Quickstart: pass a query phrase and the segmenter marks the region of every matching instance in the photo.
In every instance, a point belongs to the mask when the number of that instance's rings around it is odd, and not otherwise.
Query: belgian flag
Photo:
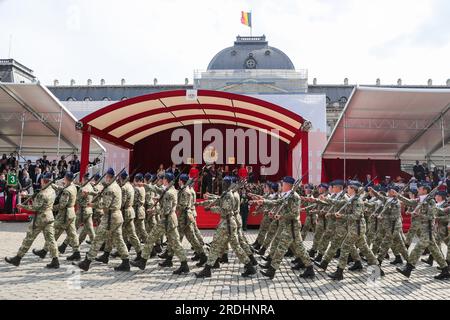
[[[251,18],[251,12],[246,12],[242,11],[241,14],[241,23],[251,28],[252,27]]]

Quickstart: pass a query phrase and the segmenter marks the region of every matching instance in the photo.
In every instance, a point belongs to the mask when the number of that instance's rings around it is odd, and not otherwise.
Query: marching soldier
[[[98,197],[93,203],[92,210],[93,208],[93,222],[96,227],[100,225],[102,214],[103,216],[103,211],[101,201],[102,197]],[[104,187],[100,180],[101,178],[100,174],[97,173],[94,177],[93,180],[94,181],[93,186],[93,190],[89,195],[95,196],[102,191]],[[92,244],[93,239],[90,239]]]
[[[314,258],[317,252],[320,240],[322,237],[326,229],[326,225],[327,219],[325,216],[326,211],[325,210],[327,206],[321,203],[316,202],[316,206],[314,210],[317,215],[317,218],[312,247],[309,252],[309,257]],[[323,183],[319,185],[319,195],[327,196],[328,185]]]
[[[258,211],[263,213],[263,217],[259,226],[259,229],[258,234],[255,241],[251,246],[256,250],[260,250],[268,231],[271,223],[271,219],[269,215],[269,211],[267,210],[263,210],[263,208],[256,208],[254,214],[255,216],[258,212]],[[263,198],[268,199],[271,195],[270,189],[271,183],[272,182],[267,182],[264,186],[264,191]],[[254,196],[251,194],[249,194],[249,196]]]
[[[52,180],[52,173],[46,173],[42,176],[41,183],[41,190],[34,199],[32,205],[23,205],[19,204],[17,207],[29,210],[34,211],[36,215],[30,225],[25,238],[15,257],[5,257],[5,261],[15,266],[19,266],[22,258],[27,252],[38,235],[42,232],[44,236],[46,244],[52,258],[51,264],[47,264],[47,268],[51,268],[55,269],[59,268],[58,252],[54,234],[55,234],[54,227],[53,204],[56,197],[55,190],[51,187],[47,186]]]
[[[316,204],[312,204],[312,205],[305,207],[306,214],[306,218],[301,230],[302,238],[306,239],[308,231],[314,233],[315,231],[316,224],[317,218],[316,212],[315,210]],[[304,187],[304,189],[306,197],[312,197],[313,187],[313,186],[309,184]]]
[[[135,216],[134,223],[137,235],[141,242],[146,243],[148,236],[145,226],[145,201],[146,193],[145,189],[143,185],[143,176],[140,172],[134,176],[134,186],[135,194],[133,208],[134,206]]]

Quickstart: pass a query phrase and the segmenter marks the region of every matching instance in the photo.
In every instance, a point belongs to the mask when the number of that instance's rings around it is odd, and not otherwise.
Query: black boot
[[[173,265],[173,261],[172,263],[173,256],[168,256],[164,261],[159,263],[159,266],[164,267],[172,267]]]
[[[293,255],[293,253],[291,249],[289,248],[285,255],[285,257],[292,257]]]
[[[142,253],[143,252],[138,252],[136,258],[132,261],[137,261],[141,259]]]
[[[120,256],[117,250],[115,251],[110,254],[112,258],[116,258]]]
[[[331,279],[335,280],[340,281],[344,279],[343,274],[343,269],[342,269],[338,267],[336,271],[337,272],[332,273],[328,275]]]
[[[58,250],[60,254],[64,254],[67,247],[67,246],[68,245],[63,242],[59,247],[58,245]]]
[[[322,271],[326,271],[329,263],[325,260],[322,260],[320,263],[314,262],[315,265],[322,269],[324,270]]]
[[[168,250],[165,250],[163,253],[158,255],[158,257],[162,259],[166,259],[167,258],[169,254]]]
[[[272,258],[271,260],[270,256],[265,264],[259,264],[259,266],[263,269],[269,269],[271,266],[271,262]]]
[[[67,261],[79,261],[81,258],[80,252],[78,251],[74,252],[73,253],[71,256],[67,257]]]
[[[391,265],[402,264],[403,264],[403,261],[401,256],[400,255],[396,255],[394,260],[391,262],[390,263]]]
[[[272,280],[274,278],[276,271],[272,266],[268,266],[270,267],[266,270],[260,271],[261,274],[266,277],[270,278]]]
[[[216,259],[216,260],[213,266],[212,265],[212,269],[219,269],[220,267],[220,258]]]
[[[88,271],[90,267],[90,265],[92,261],[86,258],[85,259],[77,264],[73,263],[73,264],[78,266],[81,269],[85,271]]]
[[[154,249],[155,247],[155,251],[158,253],[161,253],[162,251],[161,245],[157,243],[156,245],[155,243]]]
[[[203,270],[198,273],[195,273],[196,278],[207,278],[211,277],[211,266],[210,266],[206,264]]]
[[[350,256],[352,255],[349,255],[347,260],[347,264],[353,263],[354,261],[352,257]]]
[[[42,259],[44,259],[46,257],[47,251],[43,249],[39,250],[33,249],[32,252],[34,254]]]
[[[360,262],[359,260],[355,262],[352,266],[347,269],[350,271],[356,271],[363,270],[363,267],[361,261]]]
[[[267,249],[263,246],[259,249],[258,254],[258,255],[263,256],[264,256],[265,253]]]
[[[300,275],[301,279],[302,278],[309,279],[307,278],[311,279],[315,277],[315,274],[314,269],[312,265],[311,265],[307,267],[306,268],[303,274]]]
[[[298,258],[296,258],[290,262],[292,263],[290,264],[296,264],[300,262],[301,260],[301,259],[297,257]]]
[[[324,254],[319,253],[315,259],[313,260],[316,262],[320,263],[322,261],[323,255]]]
[[[157,255],[157,251],[156,251],[155,247],[153,247],[151,253],[150,254],[150,258],[152,258],[156,256]]]
[[[336,252],[335,256],[334,257],[335,259],[339,259],[341,251],[340,247]]]
[[[308,253],[311,258],[315,257],[315,256],[317,252],[316,250],[310,249],[308,252]]]
[[[261,256],[261,259],[265,261],[269,261],[270,258],[271,260],[271,256],[269,255],[267,256]]]
[[[380,272],[380,276],[383,277],[385,276],[385,272],[383,271],[381,267],[383,262],[383,260],[378,260],[378,265]]]
[[[124,272],[130,271],[130,263],[129,259],[122,259],[122,263],[114,268],[115,271],[126,271]]]
[[[409,278],[411,274],[412,271],[415,267],[409,263],[407,263],[405,267],[406,268],[400,269],[401,268],[397,268],[395,269],[406,277]]]
[[[59,261],[57,257],[54,257],[50,263],[46,265],[46,268],[51,269],[58,269],[60,266]]]
[[[258,265],[258,263],[254,256],[252,255],[250,255],[249,258],[250,259],[250,263],[254,266]]]
[[[131,265],[135,267],[137,267],[142,270],[145,270],[146,265],[147,261],[147,260],[143,258],[139,259],[141,260],[135,261],[130,262]]]
[[[438,270],[441,271],[445,268],[437,267]],[[446,264],[450,266],[450,261],[446,261],[448,263]]]
[[[104,251],[106,243],[104,242],[101,246],[99,250],[100,251]]]
[[[433,266],[434,260],[433,256],[430,254],[428,258],[429,259],[421,259],[421,261],[431,266]]]
[[[180,267],[174,271],[173,272],[174,275],[188,274],[189,272],[190,271],[188,266],[187,261],[182,261]]]
[[[99,257],[95,258],[95,261],[101,262],[105,264],[108,264],[109,260],[109,254],[110,256],[109,252],[104,251],[102,255]]]
[[[243,277],[250,277],[252,275],[256,274],[256,270],[253,264],[251,262],[245,265],[245,271],[240,275]]]
[[[443,268],[440,274],[434,277],[435,279],[440,280],[450,279],[449,266]]]
[[[5,257],[5,260],[6,262],[15,266],[19,266],[22,258],[18,256],[15,256],[11,258],[7,257]]]
[[[429,255],[430,253],[429,249],[427,248],[426,248],[423,253],[422,255]]]
[[[130,251],[132,246],[131,243],[127,243],[126,245],[128,252]]]
[[[191,259],[191,261],[198,261],[200,258],[200,254],[199,254],[196,252],[194,252],[194,255]]]
[[[258,251],[261,247],[261,244],[259,242],[255,241],[256,242],[252,244],[253,249]]]
[[[220,259],[220,261],[219,262],[224,264],[228,264],[229,262],[228,257],[228,253],[224,253]]]
[[[201,253],[199,256],[199,262],[195,265],[198,267],[202,267],[207,261],[207,257],[205,253]]]
[[[306,267],[304,263],[301,260],[296,263],[295,264],[295,265],[290,268],[293,270],[300,270],[305,268]]]

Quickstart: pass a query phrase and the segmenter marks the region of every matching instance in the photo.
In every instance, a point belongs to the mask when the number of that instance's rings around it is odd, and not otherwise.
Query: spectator
[[[241,166],[238,172],[238,175],[240,179],[247,179],[248,177],[248,172],[246,166],[245,168],[245,164],[241,164]]]
[[[424,168],[420,163],[419,161],[416,161],[416,165],[413,168],[414,177],[419,181],[423,181],[425,178],[425,172]]]
[[[33,187],[34,191],[36,191],[40,190],[41,186],[42,170],[40,167],[36,167],[35,170],[35,179],[33,181]]]
[[[33,183],[29,175],[28,171],[24,170],[23,170],[21,182],[22,191],[26,191],[27,194],[32,194],[33,192]]]
[[[157,171],[157,175],[163,175],[165,174],[165,170],[163,164],[160,164],[159,169]]]
[[[6,190],[6,185],[7,183],[5,179],[5,175],[3,174],[4,173],[0,174],[0,212],[4,212],[5,208]],[[6,156],[5,154],[4,156]]]
[[[70,162],[69,160],[70,172],[75,173],[79,172],[80,170],[80,161],[78,159],[77,155],[73,155],[72,159]]]

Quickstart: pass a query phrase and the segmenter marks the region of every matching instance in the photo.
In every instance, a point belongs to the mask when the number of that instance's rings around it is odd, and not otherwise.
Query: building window
[[[70,101],[75,101],[76,99],[72,97],[69,97],[65,100]]]
[[[103,96],[102,101],[110,101],[110,98],[106,97],[104,97]]]
[[[85,96],[84,101],[92,101],[92,98],[90,97],[86,97]]]
[[[122,101],[127,100],[125,99],[129,99],[126,97],[122,97],[121,100]]]

